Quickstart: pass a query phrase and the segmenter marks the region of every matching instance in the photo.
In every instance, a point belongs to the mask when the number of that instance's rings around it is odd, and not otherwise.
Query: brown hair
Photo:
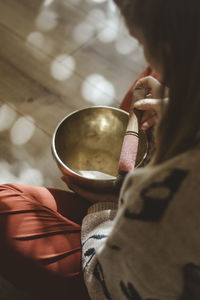
[[[169,103],[163,113],[160,121],[157,127],[156,134],[157,148],[154,159],[154,164],[162,162],[194,146],[197,141],[197,134],[200,129],[200,0],[115,0],[121,11],[126,21],[129,28],[139,28],[143,34],[148,47],[149,52],[152,57],[161,61],[164,69],[164,80],[169,87]]]

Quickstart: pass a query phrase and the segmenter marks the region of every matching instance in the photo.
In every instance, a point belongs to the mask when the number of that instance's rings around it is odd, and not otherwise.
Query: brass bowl
[[[70,181],[80,187],[101,192],[115,190],[119,183],[118,168],[118,164],[124,135],[127,126],[129,114],[123,110],[111,107],[101,106],[96,106],[83,109],[73,112],[64,118],[58,125],[53,135],[52,144],[52,153],[57,163],[63,174],[70,179]],[[146,135],[143,131],[139,131],[139,142],[138,153],[136,163],[137,168],[143,161],[147,153],[148,145]]]

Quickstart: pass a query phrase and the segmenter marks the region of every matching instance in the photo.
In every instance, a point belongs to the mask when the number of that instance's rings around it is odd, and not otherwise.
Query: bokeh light
[[[30,116],[25,116],[18,118],[12,127],[10,131],[10,136],[11,140],[14,145],[22,145],[27,143],[32,137],[34,133],[35,129],[34,119]]]
[[[0,171],[1,169],[0,176],[0,184],[9,184],[7,183],[23,184],[39,186],[42,186],[44,183],[44,179],[42,174],[40,170],[30,167],[27,163],[21,162],[16,162],[13,164],[9,164],[8,162],[4,161],[0,161]]]
[[[83,0],[63,0],[63,4],[66,4],[67,5],[71,3],[71,4],[76,5],[80,4],[82,1]]]
[[[31,32],[27,37],[27,42],[31,44],[33,46],[39,48],[43,48],[44,44],[44,35],[40,32]]]
[[[46,7],[52,4],[54,0],[44,0],[43,5],[43,7]]]
[[[13,173],[12,167],[8,162],[4,161],[0,161],[0,171],[1,169],[0,176],[0,184],[4,184],[16,182],[17,180],[17,178]]]
[[[57,14],[53,11],[48,9],[45,9],[40,12],[36,19],[36,25],[40,30],[45,31],[49,31],[53,29],[57,26],[58,18]]]
[[[44,182],[44,179],[42,174],[40,170],[33,168],[30,167],[22,171],[19,176],[19,183],[23,183],[22,182],[25,184],[30,185],[42,186]]]
[[[107,0],[87,0],[88,3],[103,3],[107,2]]]
[[[98,40],[99,40],[104,43],[109,43],[114,41],[114,39],[115,41],[118,35],[117,31],[116,31],[109,27],[106,27],[106,28],[99,32],[98,37],[97,35]]]
[[[123,55],[127,55],[134,51],[138,46],[138,43],[136,39],[126,36],[122,36],[116,40],[116,45],[115,43],[116,49],[119,53]]]
[[[3,104],[0,108],[0,131],[3,131],[9,129],[13,123],[16,118],[16,112],[7,105],[8,104]]]
[[[27,42],[26,44],[30,51],[37,59],[44,60],[47,58],[47,54],[51,54],[53,48],[53,44],[52,40],[45,36],[44,35],[43,33],[35,31],[36,32],[32,32],[28,35],[26,40]]]
[[[101,9],[97,8],[93,9],[92,9],[88,12],[87,16],[87,20],[92,22],[93,21],[95,20],[96,21],[94,25],[96,25],[100,22],[105,21],[106,17],[106,16],[105,12]],[[98,23],[97,21],[98,19]]]
[[[108,11],[110,11],[113,15],[117,14],[120,15],[119,10],[117,6],[114,2],[113,0],[109,0],[108,3]]]
[[[94,105],[109,105],[113,104],[115,95],[115,89],[112,83],[105,79],[102,75],[98,74],[92,74],[86,78],[82,85],[82,95],[85,100],[93,104]]]
[[[75,65],[76,66],[74,58],[65,54],[61,54],[55,58],[51,64],[51,76],[57,80],[62,81],[70,78],[72,75],[75,69]]]
[[[90,23],[86,22],[81,22],[83,23],[79,23],[74,29],[72,35],[73,35],[73,39],[78,43],[76,44],[82,44],[84,43],[93,37],[95,32],[95,28]]]

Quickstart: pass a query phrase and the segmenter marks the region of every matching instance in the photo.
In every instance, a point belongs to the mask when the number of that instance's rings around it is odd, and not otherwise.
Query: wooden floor
[[[69,113],[77,109],[95,105],[103,105],[118,106],[125,93],[132,82],[145,65],[141,49],[135,40],[129,37],[121,18],[115,7],[110,0],[4,0],[0,0],[0,140],[0,184],[13,182],[37,185],[45,185],[53,187],[65,187],[60,178],[60,173],[51,155],[51,144],[52,134],[58,122]]]

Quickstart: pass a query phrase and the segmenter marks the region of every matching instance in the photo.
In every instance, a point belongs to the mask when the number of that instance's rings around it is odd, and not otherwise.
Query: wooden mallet
[[[147,91],[143,88],[135,88],[133,92],[132,104],[131,107],[129,115],[129,119],[122,146],[122,148],[119,161],[118,172],[121,176],[129,172],[134,169],[136,161],[137,154],[139,141],[139,137],[138,132],[139,134],[140,118],[140,113],[138,110],[134,109],[134,103],[139,100],[145,98],[146,94]]]

